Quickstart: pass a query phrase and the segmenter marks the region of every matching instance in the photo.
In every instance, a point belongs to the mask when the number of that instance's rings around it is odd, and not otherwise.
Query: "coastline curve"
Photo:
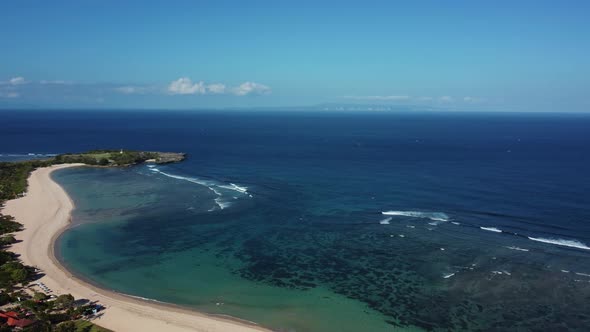
[[[28,190],[26,196],[7,201],[2,213],[11,215],[24,226],[24,230],[15,234],[16,238],[21,241],[13,245],[9,250],[19,255],[24,263],[40,269],[45,274],[40,280],[57,294],[71,294],[75,297],[98,302],[106,307],[103,315],[92,321],[101,326],[116,331],[134,331],[138,330],[150,332],[163,331],[177,332],[194,331],[227,331],[231,332],[262,331],[270,331],[253,323],[228,316],[214,316],[166,303],[150,301],[98,287],[77,277],[58,260],[55,254],[55,241],[70,227],[71,213],[75,207],[73,202],[64,189],[51,178],[51,173],[63,168],[86,166],[83,164],[62,164],[38,169],[32,172],[28,179]]]

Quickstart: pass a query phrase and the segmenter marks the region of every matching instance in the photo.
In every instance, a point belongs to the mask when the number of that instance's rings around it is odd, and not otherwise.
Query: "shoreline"
[[[139,330],[148,332],[165,331],[175,332],[196,331],[227,331],[231,332],[254,331],[270,331],[255,324],[229,316],[210,315],[176,305],[152,300],[146,300],[98,287],[76,276],[60,263],[55,254],[55,244],[60,235],[69,228],[71,220],[71,213],[75,207],[72,200],[62,187],[51,178],[51,173],[56,170],[72,167],[86,166],[82,164],[62,164],[38,169],[32,172],[28,179],[28,188],[26,196],[6,201],[3,213],[11,215],[25,227],[23,231],[15,233],[15,237],[21,241],[11,246],[9,250],[19,255],[23,263],[36,267],[45,275],[37,281],[45,283],[56,295],[71,293],[76,299],[86,299],[97,302],[106,307],[101,316],[92,320],[96,324],[114,331],[132,331]]]

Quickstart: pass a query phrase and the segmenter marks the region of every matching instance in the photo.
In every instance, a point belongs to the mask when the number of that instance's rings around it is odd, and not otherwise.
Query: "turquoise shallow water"
[[[62,261],[73,271],[97,284],[128,294],[179,304],[207,312],[233,315],[284,331],[388,331],[398,328],[440,331],[509,330],[586,331],[590,323],[590,166],[590,116],[584,115],[528,114],[388,113],[323,113],[141,112],[34,113],[20,112],[2,116],[7,128],[0,133],[1,154],[55,153],[100,148],[125,148],[189,152],[189,159],[181,163],[154,167],[144,165],[122,169],[69,169],[53,174],[77,203],[73,227],[58,240]]]
[[[201,213],[209,213],[212,206],[211,191],[205,187],[159,177],[146,171],[146,166],[133,169],[107,169],[85,168],[63,170],[55,173],[54,179],[64,186],[75,202],[76,209],[73,215],[74,226],[58,240],[58,255],[68,268],[100,286],[128,294],[186,306],[209,313],[229,315],[261,323],[274,328],[297,331],[320,330],[357,331],[367,327],[377,331],[387,331],[392,327],[385,322],[386,316],[370,308],[364,303],[343,296],[323,287],[317,287],[304,291],[277,286],[243,278],[234,272],[244,266],[241,261],[232,257],[232,253],[243,244],[240,237],[222,235],[232,232],[231,222],[217,224],[198,218]]]

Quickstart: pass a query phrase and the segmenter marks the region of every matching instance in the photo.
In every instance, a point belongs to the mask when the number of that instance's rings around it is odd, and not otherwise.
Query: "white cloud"
[[[238,96],[243,96],[251,94],[269,94],[271,91],[270,87],[269,87],[265,85],[253,82],[246,82],[232,89],[233,94],[237,95]]]
[[[12,78],[8,81],[10,85],[19,85],[27,83],[24,78],[19,76],[20,77],[16,77]]]
[[[182,77],[173,81],[167,86],[167,93],[175,95],[194,95],[217,94],[232,94],[238,96],[244,96],[254,94],[268,94],[271,92],[271,88],[265,85],[249,81],[241,84],[235,87],[228,87],[222,83],[216,83],[206,84],[202,81],[194,82],[188,77]]]
[[[344,98],[348,99],[363,100],[368,100],[387,101],[403,101],[411,99],[411,97],[406,95],[384,95],[386,96],[378,95],[373,95],[369,96],[345,96]]]
[[[463,101],[466,103],[481,103],[487,101],[484,98],[474,97],[467,96],[463,98]]]
[[[423,97],[418,97],[417,100],[420,101],[425,102],[429,102],[433,100],[433,98],[428,96],[421,96]]]
[[[38,82],[43,85],[68,85],[73,84],[73,83],[69,81],[59,80],[42,80]]]
[[[470,97],[470,96],[459,98],[455,98],[451,96],[446,95],[438,97],[426,96],[419,96],[415,97],[406,95],[368,95],[364,96],[349,95],[341,98],[358,100],[377,101],[383,101],[400,102],[404,101],[418,103],[424,103],[428,104],[435,103],[453,103],[457,101],[462,101],[465,103],[478,103],[485,102],[487,99],[476,97]]]
[[[27,83],[23,77],[15,77],[5,81],[0,81],[0,98],[17,98],[21,95],[19,91],[17,91],[21,89],[17,86]]]
[[[202,81],[193,83],[191,79],[187,77],[182,77],[170,83],[167,90],[171,94],[179,94],[183,95],[192,94],[206,94],[206,87]]]
[[[153,87],[145,86],[121,86],[119,87],[114,88],[115,91],[124,94],[145,94],[155,89]]]
[[[209,93],[216,94],[224,94],[226,89],[226,87],[224,84],[218,83],[212,83],[214,84],[210,84],[207,86],[207,90]]]
[[[12,91],[5,91],[7,92],[0,91],[0,98],[16,98],[20,97],[20,94],[18,92]]]
[[[133,94],[137,92],[136,87],[130,86],[123,86],[115,88],[115,91],[119,92],[123,94]]]
[[[14,77],[10,79],[7,81],[0,81],[0,85],[11,85],[15,86],[24,84],[29,83],[23,78],[25,77],[17,76],[19,77]]]
[[[33,81],[29,81],[25,80],[25,78],[21,76],[17,76],[10,79],[6,81],[0,81],[0,85],[10,85],[15,86],[27,84],[53,85],[71,85],[75,84],[71,81],[59,80],[47,80]]]
[[[18,76],[6,80],[0,81],[0,98],[16,98],[22,96],[24,92],[27,97],[52,96],[56,96],[62,94],[65,96],[101,96],[115,93],[127,95],[160,95],[164,94],[173,95],[229,95],[242,96],[258,94],[269,94],[272,90],[268,86],[250,81],[234,86],[230,86],[223,83],[198,81],[194,82],[188,77],[181,77],[166,84],[138,84],[122,85],[111,83],[80,83],[71,81],[57,80],[45,80],[27,81],[24,77]]]

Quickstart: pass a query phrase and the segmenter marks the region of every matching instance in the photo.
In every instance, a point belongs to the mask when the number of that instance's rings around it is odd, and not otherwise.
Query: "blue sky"
[[[179,108],[293,106],[327,103],[351,103],[413,105],[476,110],[590,111],[590,21],[588,17],[590,2],[584,1],[147,1],[22,1],[0,1],[0,107],[24,106],[98,108]]]

